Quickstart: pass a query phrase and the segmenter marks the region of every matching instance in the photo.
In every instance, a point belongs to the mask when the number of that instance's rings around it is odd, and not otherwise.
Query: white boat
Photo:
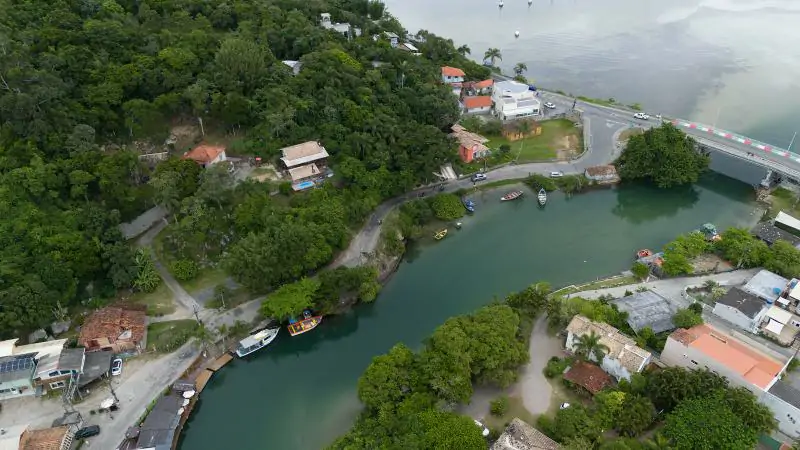
[[[547,196],[546,192],[542,187],[538,193],[537,197],[539,204],[543,206],[546,204],[547,200]]]
[[[263,328],[254,330],[249,336],[241,340],[235,352],[240,357],[244,357],[270,344],[277,336],[280,330],[279,326],[274,328]]]

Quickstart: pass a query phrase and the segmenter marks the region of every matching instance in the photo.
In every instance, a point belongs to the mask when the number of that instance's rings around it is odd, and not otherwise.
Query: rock
[[[43,329],[39,329],[28,335],[28,342],[31,343],[36,343],[38,342],[47,340],[48,336],[47,332]]]
[[[71,324],[70,320],[59,322],[53,322],[50,327],[52,332],[55,337],[69,330]]]

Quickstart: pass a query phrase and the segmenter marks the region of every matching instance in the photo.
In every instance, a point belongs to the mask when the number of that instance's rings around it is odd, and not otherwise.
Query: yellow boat
[[[444,229],[439,231],[434,234],[434,239],[439,240],[443,239],[447,234],[448,230],[446,229]]]

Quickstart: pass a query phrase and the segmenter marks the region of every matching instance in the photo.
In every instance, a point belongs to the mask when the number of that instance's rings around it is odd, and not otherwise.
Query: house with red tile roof
[[[452,132],[450,136],[456,139],[459,144],[459,156],[465,163],[469,163],[478,158],[482,158],[489,155],[492,151],[484,144],[490,140],[482,136],[467,130],[459,124],[456,124],[451,127]]]
[[[465,80],[465,75],[464,71],[458,68],[446,66],[441,67],[442,80],[445,84],[449,84],[453,90],[454,94],[460,95],[463,84]]]
[[[491,94],[491,89],[494,84],[494,79],[488,79],[483,81],[475,82],[472,87],[480,94],[486,93]]]
[[[85,320],[80,332],[78,343],[86,348],[86,352],[101,351],[111,351],[115,353],[131,352],[138,353],[146,349],[146,333],[147,329],[145,308],[134,305],[121,305],[105,307],[95,311]]]
[[[613,379],[603,369],[596,365],[581,361],[577,361],[563,374],[563,379],[582,387],[593,395],[608,387],[613,385]]]
[[[19,446],[19,450],[69,450],[72,445],[74,434],[66,425],[57,427],[42,429],[29,429],[24,432],[21,437]]]
[[[492,105],[492,100],[491,96],[468,96],[463,98],[462,102],[465,114],[486,114],[490,113]]]
[[[185,153],[182,158],[185,159],[190,159],[198,163],[204,168],[227,159],[225,147],[205,144],[202,144]]]

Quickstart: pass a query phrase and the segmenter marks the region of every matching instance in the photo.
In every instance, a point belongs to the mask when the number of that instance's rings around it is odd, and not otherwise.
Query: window
[[[65,386],[65,382],[63,381],[56,381],[58,382],[53,382],[49,384],[50,388],[53,389],[57,389],[62,388]]]
[[[48,377],[54,377],[59,375],[59,371],[52,371],[48,373]]]
[[[698,365],[698,364],[695,360],[691,360],[691,361],[694,365]]]

